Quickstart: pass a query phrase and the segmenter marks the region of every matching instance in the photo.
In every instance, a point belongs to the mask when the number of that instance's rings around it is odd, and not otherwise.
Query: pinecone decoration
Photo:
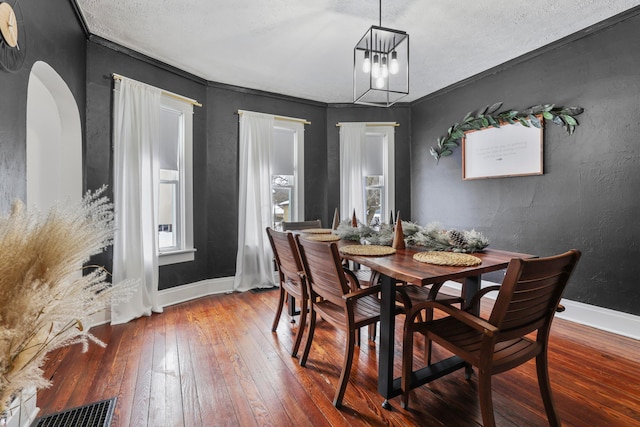
[[[468,242],[466,238],[463,233],[455,229],[451,229],[446,233],[446,237],[449,242],[454,248],[463,249],[467,246]]]

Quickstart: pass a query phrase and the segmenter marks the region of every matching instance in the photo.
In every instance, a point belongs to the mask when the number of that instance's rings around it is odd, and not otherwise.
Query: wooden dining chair
[[[305,366],[309,354],[313,339],[317,315],[330,324],[345,331],[347,339],[342,369],[333,403],[338,409],[342,404],[352,364],[354,349],[357,342],[356,331],[363,327],[379,321],[380,317],[380,301],[378,297],[380,286],[376,285],[361,289],[357,284],[357,278],[351,271],[344,268],[336,243],[331,243],[308,240],[300,236],[295,236],[309,289],[310,311],[310,316],[308,337],[303,354],[300,360],[300,365]]]
[[[543,403],[550,425],[559,427],[560,421],[553,402],[548,373],[547,349],[551,324],[564,290],[581,254],[575,249],[562,254],[545,258],[531,259],[514,259],[510,262],[502,285],[482,289],[467,306],[473,307],[488,292],[498,290],[497,298],[488,319],[484,320],[468,311],[457,309],[450,305],[432,301],[414,305],[408,316],[404,326],[402,380],[402,406],[407,408],[411,388],[413,353],[413,335],[419,333],[463,359],[467,363],[478,368],[478,392],[484,426],[495,426],[491,390],[491,376],[516,367],[535,357],[538,381]],[[424,309],[438,309],[449,315],[436,320],[421,322],[413,321]],[[535,332],[535,339],[526,336]]]
[[[296,358],[298,351],[306,325],[306,321],[308,310],[308,294],[307,287],[303,273],[303,269],[296,244],[292,233],[280,232],[267,227],[266,231],[273,251],[279,277],[280,287],[278,305],[272,327],[272,332],[276,331],[281,315],[287,294],[293,297],[300,305],[300,315],[298,328],[292,349],[291,355]]]
[[[282,231],[294,231],[308,229],[317,228],[321,228],[321,220],[317,219],[316,220],[312,220],[293,222],[288,222],[282,221]]]

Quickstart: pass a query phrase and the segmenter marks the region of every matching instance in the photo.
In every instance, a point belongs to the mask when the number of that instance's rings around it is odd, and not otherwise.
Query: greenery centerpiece
[[[443,251],[467,253],[479,252],[489,245],[489,241],[482,233],[472,230],[445,229],[440,223],[434,222],[421,226],[413,222],[401,221],[404,236],[406,245],[417,246],[433,251]],[[334,233],[344,240],[358,241],[368,244],[391,246],[393,241],[394,233],[394,226],[389,224],[383,224],[377,229],[358,222],[358,226],[354,227],[349,219],[340,223]]]
[[[28,387],[44,388],[50,386],[50,381],[43,377],[42,366],[49,352],[66,345],[81,343],[86,351],[90,341],[102,346],[106,345],[88,331],[89,317],[114,303],[128,299],[138,286],[136,281],[127,281],[111,285],[107,280],[107,272],[104,268],[85,265],[93,255],[100,253],[113,241],[113,209],[107,198],[101,196],[105,188],[94,192],[88,192],[81,202],[56,205],[46,214],[28,212],[22,202],[17,201],[8,215],[0,217],[0,415],[7,410],[13,396]]]

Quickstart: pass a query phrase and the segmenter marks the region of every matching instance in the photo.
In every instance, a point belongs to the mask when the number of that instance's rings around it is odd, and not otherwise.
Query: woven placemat
[[[330,234],[312,234],[310,235],[304,235],[301,237],[307,240],[320,241],[326,242],[333,241],[337,241],[341,239],[338,235]]]
[[[438,265],[451,266],[473,266],[481,264],[482,260],[478,257],[467,254],[460,253],[433,251],[427,252],[419,252],[413,255],[414,260],[421,262]]]
[[[395,249],[389,246],[371,245],[350,245],[348,246],[344,246],[339,249],[340,252],[346,254],[350,255],[371,256],[381,256],[394,254],[396,251]]]
[[[333,230],[329,229],[317,228],[311,228],[309,229],[304,229],[300,230],[301,233],[310,234],[331,234]]]

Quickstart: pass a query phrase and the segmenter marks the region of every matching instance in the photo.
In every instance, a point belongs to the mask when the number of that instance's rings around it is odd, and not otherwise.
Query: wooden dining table
[[[396,282],[405,282],[423,286],[452,280],[464,283],[462,295],[467,304],[480,288],[482,274],[505,269],[512,258],[533,258],[533,255],[486,248],[484,251],[472,254],[483,261],[478,265],[469,267],[444,266],[425,263],[414,260],[412,255],[425,249],[409,247],[398,250],[392,255],[380,256],[371,256],[340,254],[346,259],[380,273],[381,277],[381,310],[378,367],[378,391],[384,399],[382,406],[387,409],[392,408],[387,400],[401,394],[400,378],[393,377],[394,357]],[[464,361],[455,355],[414,372],[411,383],[412,389],[457,370],[465,366]],[[339,246],[349,245],[349,242],[341,241]],[[479,307],[473,307],[473,311],[478,312]]]

